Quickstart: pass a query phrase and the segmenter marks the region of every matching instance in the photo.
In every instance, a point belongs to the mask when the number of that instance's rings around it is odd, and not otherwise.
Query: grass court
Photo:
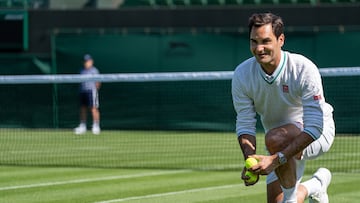
[[[215,203],[248,202],[260,203],[265,202],[265,176],[257,185],[250,187],[245,187],[240,179],[240,171],[243,162],[240,150],[236,142],[236,138],[233,133],[215,132],[120,131],[104,131],[99,137],[89,133],[81,136],[76,136],[69,130],[29,130],[0,129],[0,202],[12,203],[35,202],[85,202],[100,202],[104,203],[117,202],[144,202],[148,203],[175,202],[184,202],[188,203],[203,202]],[[320,166],[329,168],[333,173],[333,180],[328,190],[331,202],[347,203],[357,202],[360,197],[357,186],[360,180],[359,165],[359,154],[357,147],[360,143],[360,139],[356,136],[347,136],[339,135],[335,140],[332,150],[318,160],[309,162],[304,180],[308,179],[313,171]],[[263,146],[263,135],[259,134],[258,139],[258,146]],[[258,153],[264,153],[264,150],[259,148]]]

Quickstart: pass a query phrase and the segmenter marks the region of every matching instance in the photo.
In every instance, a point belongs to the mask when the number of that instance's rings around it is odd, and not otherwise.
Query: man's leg
[[[98,108],[94,107],[93,106],[91,110],[92,114],[93,120],[92,132],[95,134],[99,134],[100,132],[100,114]]]
[[[82,134],[86,132],[86,125],[87,111],[87,107],[85,106],[81,106],[80,109],[80,123],[78,127],[76,128],[75,129],[75,134]]]
[[[99,111],[96,107],[92,107],[91,110],[93,119],[93,123],[99,124],[100,120],[100,115]]]
[[[80,123],[81,123],[85,124],[87,119],[87,107],[85,106],[81,106],[80,111]]]
[[[329,202],[328,198],[327,189],[331,181],[332,176],[330,171],[325,168],[319,168],[314,174],[312,178],[302,184],[305,195],[306,193],[305,197],[310,197],[309,200],[310,203],[327,203]],[[323,133],[320,138],[316,140],[307,147],[303,152],[303,160],[315,159],[328,151],[331,147],[333,143],[335,135],[335,126],[334,121],[331,117],[327,117],[324,121],[324,126]]]
[[[267,184],[267,202],[270,203],[278,203],[282,201],[283,199],[283,192],[282,192],[280,184],[278,180],[275,181],[271,183]]]
[[[267,176],[267,202],[270,203],[277,203],[282,202],[283,198],[283,192],[281,188],[279,180],[277,178],[276,174],[273,172]],[[298,184],[300,183],[303,171],[302,168],[297,168],[298,172],[297,177],[298,175],[297,182],[298,185],[297,190],[297,202],[299,203],[303,203],[305,199],[307,196],[307,190],[302,184]],[[300,165],[301,167],[305,165]],[[297,164],[299,164],[298,162],[297,160]]]
[[[271,194],[268,194],[268,202],[278,202],[279,195],[278,194],[279,190],[283,190],[283,199],[289,202],[297,202],[296,190],[297,192],[297,185],[296,162],[294,157],[290,159],[289,158],[288,162],[282,165],[275,169],[275,172],[278,178],[278,183],[274,182],[273,185],[268,184],[268,192],[271,192]],[[274,128],[267,133],[265,137],[265,142],[268,150],[270,154],[273,154],[283,150],[286,146],[290,144],[294,137],[300,134],[301,130],[297,126],[293,124],[288,124],[278,128]]]
[[[99,107],[99,103],[98,92],[95,90],[94,89],[91,93],[91,97],[90,101],[92,116],[93,120],[92,131],[93,134],[100,134],[100,115],[98,107]]]
[[[323,134],[320,138],[312,143],[304,150],[302,154],[298,154],[294,159],[296,163],[297,179],[297,203],[303,202],[307,197],[311,196],[310,202],[318,203],[316,202],[324,203],[328,203],[327,188],[330,183],[331,179],[331,175],[330,171],[324,168],[320,168],[314,175],[311,179],[301,184],[299,184],[301,180],[303,173],[305,165],[305,160],[314,159],[321,155],[329,150],[333,142],[335,133],[334,121],[330,119],[325,122],[326,123]],[[279,194],[279,191],[282,192],[280,182],[275,175],[268,175],[268,180],[270,176],[270,179],[267,190],[268,194],[268,202],[278,202],[283,196]],[[293,128],[294,126],[300,130],[302,129],[297,126],[289,124],[273,130],[266,134],[275,139],[281,139],[275,134],[292,135],[297,135],[296,129]],[[271,145],[271,139],[267,140]],[[279,143],[285,140],[278,140]],[[275,142],[277,140],[272,140]]]

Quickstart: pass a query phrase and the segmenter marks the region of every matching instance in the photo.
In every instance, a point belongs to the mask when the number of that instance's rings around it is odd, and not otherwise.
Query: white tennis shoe
[[[87,130],[85,125],[81,124],[76,128],[75,127],[74,132],[76,135],[80,135],[86,133],[86,129]]]
[[[92,128],[92,133],[96,135],[99,135],[100,133],[100,127],[98,125],[94,125]]]
[[[328,169],[324,168],[320,168],[314,173],[313,177],[318,179],[321,183],[321,190],[314,194],[309,197],[309,203],[329,203],[328,195],[327,193],[327,189],[331,181],[332,176],[330,171]]]

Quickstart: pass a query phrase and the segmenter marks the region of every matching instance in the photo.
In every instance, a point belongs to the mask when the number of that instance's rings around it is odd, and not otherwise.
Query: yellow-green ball
[[[257,164],[258,163],[257,159],[249,157],[245,161],[245,167],[248,169]],[[253,183],[257,181],[258,177],[258,175],[251,173],[253,172],[247,171],[246,170],[245,176],[249,177],[250,178],[246,181],[249,183]]]
[[[245,174],[245,176],[246,176],[250,178],[246,181],[249,183],[252,183],[257,181],[258,177],[257,175],[252,173],[249,171],[248,170]]]
[[[245,162],[245,167],[248,169],[257,164],[259,162],[254,158],[250,158],[252,157],[248,158],[247,158]]]

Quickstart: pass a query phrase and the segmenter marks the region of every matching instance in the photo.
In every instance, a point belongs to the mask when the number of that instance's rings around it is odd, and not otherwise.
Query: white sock
[[[296,194],[297,188],[296,186],[291,188],[287,188],[287,189],[281,186],[283,192],[284,198],[283,202],[286,203],[295,203],[297,202],[297,198]]]
[[[99,127],[99,121],[94,121],[93,123],[93,127]]]
[[[82,121],[80,123],[80,127],[82,127],[86,128],[86,122]]]
[[[321,182],[316,178],[314,177],[309,180],[302,183],[301,184],[307,189],[308,193],[308,198],[311,195],[316,194],[314,193],[318,192],[321,187]]]

